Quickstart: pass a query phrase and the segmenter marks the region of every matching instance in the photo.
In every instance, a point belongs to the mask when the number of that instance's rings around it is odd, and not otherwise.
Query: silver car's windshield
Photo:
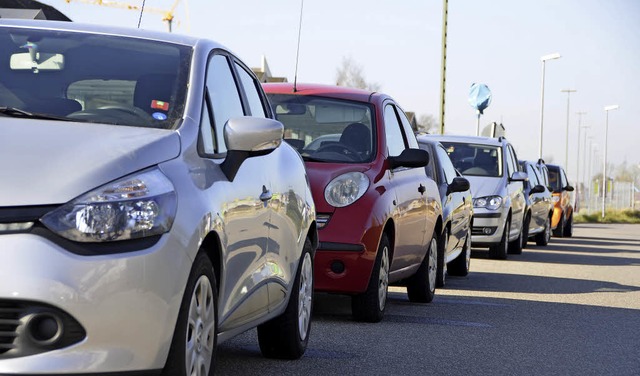
[[[441,141],[456,169],[463,175],[495,177],[501,177],[503,173],[502,155],[500,147],[487,145],[458,143]]]
[[[273,94],[268,94],[277,119],[285,125],[285,141],[297,148],[305,160],[324,162],[358,163],[371,161],[374,156],[375,127],[373,121],[372,109],[369,104],[350,101],[312,96]]]
[[[0,116],[106,123],[118,125],[163,128],[172,128],[183,115],[189,68],[192,52],[191,47],[149,40],[97,34],[11,27],[0,27]]]

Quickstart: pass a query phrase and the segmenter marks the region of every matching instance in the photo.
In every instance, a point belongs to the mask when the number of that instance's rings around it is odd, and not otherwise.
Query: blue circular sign
[[[487,108],[491,102],[491,92],[487,85],[483,84],[473,83],[471,86],[468,100],[470,105],[473,107],[481,114],[483,113],[483,110]]]

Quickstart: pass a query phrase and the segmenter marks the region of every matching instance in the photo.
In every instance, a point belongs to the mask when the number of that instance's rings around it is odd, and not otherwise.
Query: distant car
[[[524,182],[527,178],[526,173],[519,171],[516,154],[511,144],[504,137],[494,138],[474,136],[452,136],[448,135],[438,136],[433,135],[433,138],[441,142],[447,151],[454,166],[471,184],[474,209],[474,218],[472,230],[472,247],[489,247],[489,257],[500,259],[506,259],[508,253],[518,254],[522,252],[524,217],[526,206],[524,194]]]
[[[543,162],[518,161],[523,170],[528,176],[528,180],[524,182],[525,196],[527,203],[527,210],[526,208],[523,242],[524,249],[529,238],[534,238],[538,246],[546,246],[550,240],[552,230],[551,221],[553,210],[552,194],[548,187],[549,185],[547,168]]]
[[[569,184],[565,171],[560,165],[550,164],[546,164],[549,171],[549,184],[553,191],[554,212],[552,219],[553,236],[558,237],[571,237],[573,232],[573,198],[571,193],[575,188]]]
[[[428,176],[434,180],[438,186],[442,204],[443,218],[443,231],[439,242],[439,246],[436,283],[436,287],[444,287],[446,274],[457,276],[465,276],[469,273],[471,253],[473,210],[472,196],[469,181],[460,174],[455,168],[441,143],[433,139],[428,135],[421,135],[417,137],[420,148],[429,152],[430,156],[430,162],[425,168]]]
[[[265,356],[290,359],[302,357],[309,339],[313,288],[313,258],[317,240],[315,210],[302,159],[294,149],[282,141],[284,127],[274,117],[259,83],[250,69],[224,47],[212,41],[166,33],[49,21],[2,20],[0,24],[0,160],[0,228],[0,375],[134,374],[149,369],[168,376],[213,375],[216,344],[257,326],[259,346]]]
[[[315,291],[347,294],[352,296],[352,312],[355,320],[377,322],[383,318],[389,284],[407,285],[408,298],[413,302],[430,302],[434,297],[436,274],[437,240],[442,230],[442,213],[438,189],[434,181],[426,176],[424,167],[428,162],[428,153],[420,149],[405,113],[391,97],[381,93],[343,87],[304,84],[297,84],[296,88],[291,84],[263,84],[276,116],[285,125],[285,140],[296,146],[304,159],[316,205],[320,243],[315,260]]]

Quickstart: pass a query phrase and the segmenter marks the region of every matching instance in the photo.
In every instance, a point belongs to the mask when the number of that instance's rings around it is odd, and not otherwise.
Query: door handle
[[[426,190],[426,187],[421,184],[420,185],[418,189],[419,193],[421,193],[423,195]]]
[[[265,202],[271,199],[273,195],[272,194],[263,184],[262,190],[262,194],[260,196],[260,200],[264,202]]]

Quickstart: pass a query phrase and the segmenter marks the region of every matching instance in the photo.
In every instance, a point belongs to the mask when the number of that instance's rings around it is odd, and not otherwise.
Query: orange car
[[[552,200],[554,203],[554,209],[552,219],[553,236],[557,237],[571,237],[573,225],[573,194],[574,188],[569,183],[564,169],[558,165],[546,164],[549,171],[549,182],[552,192]]]

